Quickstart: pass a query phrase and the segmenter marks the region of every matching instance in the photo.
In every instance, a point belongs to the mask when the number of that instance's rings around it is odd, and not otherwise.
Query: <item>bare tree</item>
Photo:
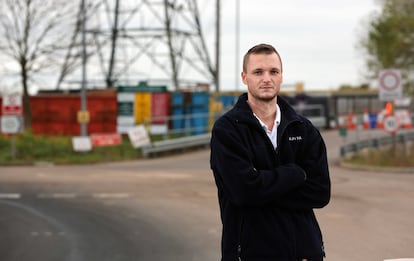
[[[24,121],[26,129],[31,130],[31,116],[29,94],[30,82],[35,73],[56,68],[62,60],[62,52],[68,48],[69,38],[73,29],[73,25],[76,21],[77,4],[72,1],[62,0],[0,0],[0,51],[8,57],[18,65],[23,93]]]

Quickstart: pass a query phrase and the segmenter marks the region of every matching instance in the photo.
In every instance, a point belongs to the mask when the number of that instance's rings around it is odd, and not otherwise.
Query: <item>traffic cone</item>
[[[380,110],[377,115],[377,123],[376,127],[379,129],[384,129],[384,124],[385,112],[384,110]]]
[[[357,121],[357,119],[355,113],[348,113],[346,118],[346,122],[347,128],[351,130],[356,129]]]
[[[338,128],[346,128],[346,117],[341,113],[338,117]]]
[[[363,115],[363,128],[366,129],[370,129],[370,125],[369,116],[368,109],[365,109]]]

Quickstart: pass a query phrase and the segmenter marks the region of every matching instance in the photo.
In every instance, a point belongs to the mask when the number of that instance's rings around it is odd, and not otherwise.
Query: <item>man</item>
[[[240,96],[235,106],[216,121],[212,131],[210,163],[218,190],[222,226],[222,261],[269,261],[284,260],[288,261],[305,260],[322,260],[325,255],[321,232],[313,211],[314,208],[321,208],[328,204],[330,197],[330,181],[325,144],[318,130],[305,118],[298,114],[278,95],[282,81],[282,64],[280,56],[272,45],[260,44],[253,47],[245,54],[241,76],[243,82],[247,87],[247,93]]]

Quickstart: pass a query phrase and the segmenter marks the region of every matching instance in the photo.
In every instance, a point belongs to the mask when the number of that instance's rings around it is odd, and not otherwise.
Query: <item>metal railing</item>
[[[210,131],[215,119],[222,113],[195,113],[193,114],[177,115],[171,116],[153,117],[145,121],[145,124],[149,130],[151,137],[160,136],[157,140],[146,146],[142,147],[142,156],[147,157],[152,156],[168,152],[184,150],[191,148],[201,147],[205,147],[209,146],[211,136]],[[153,126],[164,126],[152,133],[151,132]]]
[[[387,136],[385,137],[375,138],[354,143],[347,144],[340,147],[340,156],[343,157],[350,153],[354,153],[358,152],[363,149],[368,148],[377,148],[388,145],[399,143],[404,143],[408,141],[414,141],[414,132],[405,132],[405,133]]]
[[[160,116],[148,118],[144,120],[144,124],[149,132],[150,136],[160,135],[165,139],[169,139],[178,137],[198,135],[203,134],[209,133],[214,122],[222,113],[199,113],[187,114],[168,116]]]

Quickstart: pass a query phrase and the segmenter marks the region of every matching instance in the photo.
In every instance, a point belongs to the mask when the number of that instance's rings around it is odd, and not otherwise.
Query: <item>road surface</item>
[[[44,164],[33,166],[0,167],[0,261],[46,261],[51,260],[62,261],[159,261],[163,260],[198,261],[220,260],[220,224],[215,184],[209,166],[209,149],[175,156],[115,163],[74,166],[55,166]],[[339,155],[339,147],[343,141],[336,131],[326,131],[323,135],[327,143],[332,181],[332,200],[328,206],[316,211],[324,236],[328,260],[358,260],[365,261],[391,258],[414,257],[414,173],[373,172],[341,168],[336,165]],[[382,133],[356,133],[350,132],[347,141],[369,137]]]

